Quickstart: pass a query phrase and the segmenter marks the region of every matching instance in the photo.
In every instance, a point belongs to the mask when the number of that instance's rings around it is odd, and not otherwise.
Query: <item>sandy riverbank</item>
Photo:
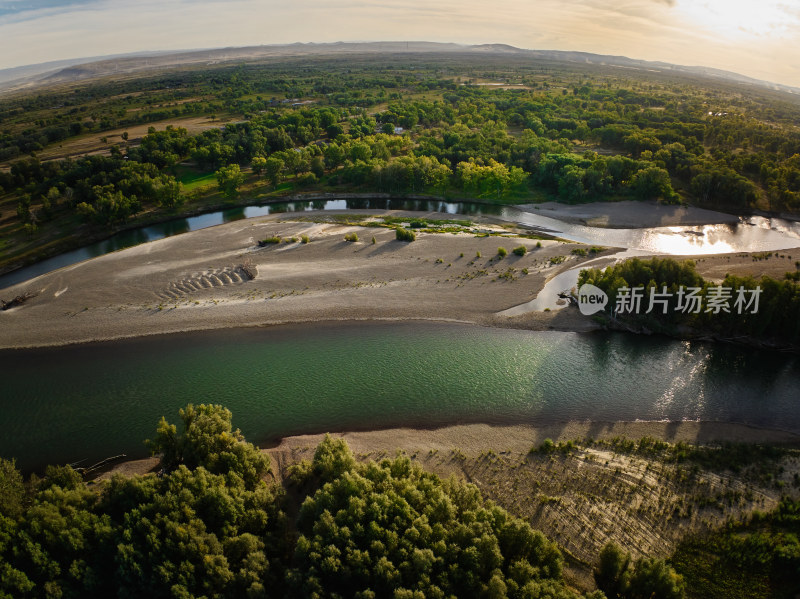
[[[504,453],[525,454],[548,438],[554,441],[565,441],[587,439],[608,440],[618,437],[637,440],[647,436],[672,443],[683,442],[700,445],[718,442],[729,442],[800,445],[800,435],[790,432],[731,423],[687,421],[677,422],[608,422],[573,421],[541,425],[509,425],[467,424],[428,429],[410,428],[398,428],[369,431],[331,432],[332,436],[344,438],[355,454],[393,457],[398,451],[417,456],[457,449],[469,457],[475,457],[490,450]],[[272,459],[274,475],[279,478],[287,466],[303,459],[312,459],[315,448],[324,439],[325,433],[285,437],[280,443],[261,449]],[[96,479],[105,481],[115,474],[132,475],[154,471],[158,464],[158,457],[120,462]]]
[[[497,325],[494,313],[533,298],[549,276],[580,261],[569,253],[577,245],[545,240],[538,249],[536,240],[477,236],[471,234],[421,233],[414,243],[398,242],[392,229],[342,226],[337,224],[293,221],[290,216],[274,215],[226,224],[133,247],[64,268],[3,291],[6,300],[26,291],[38,294],[26,304],[1,313],[0,348],[32,347],[195,330],[301,322],[376,319],[433,319]],[[589,326],[577,314],[556,315],[541,324],[532,316],[523,326],[557,327],[573,330]],[[286,238],[308,236],[311,243],[282,243],[259,248],[256,241],[275,235]],[[523,244],[531,250],[527,256],[496,259],[499,245],[510,249]],[[360,242],[353,243],[343,240],[346,233],[357,232]],[[551,264],[550,257],[565,256],[564,264]],[[242,265],[257,276],[249,281]],[[427,216],[445,218],[452,215],[431,214]]]
[[[57,345],[196,330],[292,323],[345,320],[430,319],[539,330],[589,331],[597,326],[573,309],[544,312],[529,312],[511,317],[499,313],[534,299],[549,278],[589,261],[570,252],[581,245],[557,241],[516,238],[480,237],[467,233],[420,233],[414,243],[397,242],[391,229],[302,221],[291,215],[276,215],[238,221],[133,247],[73,265],[4,290],[5,301],[27,291],[37,295],[22,305],[0,313],[0,349]],[[748,253],[697,257],[698,267],[702,275],[719,279],[729,272],[783,276],[800,257],[800,249],[756,262]],[[311,243],[282,243],[259,248],[256,241],[276,234],[284,238],[308,236]],[[499,245],[509,250],[519,245],[528,247],[528,255],[496,258]],[[507,233],[512,230],[485,222],[476,226]],[[344,235],[355,232],[359,237],[357,244],[344,241]],[[610,247],[600,255],[609,258],[618,251]],[[453,218],[453,215],[427,214],[429,218]]]

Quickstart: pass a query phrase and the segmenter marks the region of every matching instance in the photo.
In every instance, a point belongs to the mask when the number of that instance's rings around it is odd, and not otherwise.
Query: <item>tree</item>
[[[212,473],[223,474],[234,472],[241,477],[250,488],[258,482],[263,474],[269,469],[269,459],[250,443],[246,443],[240,431],[232,429],[231,412],[219,405],[209,405],[203,404],[195,406],[191,404],[178,411],[183,425],[180,435],[176,426],[168,423],[163,416],[159,422],[155,439],[146,442],[152,454],[161,456],[161,467],[170,472],[182,464],[190,469],[202,467]]]
[[[298,536],[293,566],[287,577],[293,596],[348,597],[544,597],[576,599],[564,586],[562,578],[563,558],[555,545],[528,525],[482,498],[476,486],[452,479],[444,481],[413,464],[408,457],[358,464],[344,440],[327,437],[317,449],[311,468],[302,469],[309,482],[316,480],[317,488],[303,503],[298,518]]]
[[[660,198],[669,201],[677,200],[677,193],[673,190],[668,172],[661,168],[651,166],[639,171],[634,175],[630,185],[637,198],[644,200]]]
[[[255,174],[260,175],[265,172],[267,159],[262,156],[257,156],[252,159],[251,168]]]
[[[594,578],[598,588],[604,592],[609,599],[617,599],[623,596],[628,584],[628,570],[630,563],[630,555],[613,542],[608,542],[600,552],[598,565],[594,572]]]
[[[88,218],[106,225],[111,225],[118,222],[123,222],[140,210],[141,205],[136,195],[126,195],[112,185],[94,186],[91,191],[94,196],[94,203],[84,202],[78,204],[77,209],[78,213]]]
[[[23,501],[25,497],[25,490],[22,475],[16,467],[14,460],[7,460],[0,457],[0,516],[8,516],[14,518],[18,516],[23,510]]]
[[[231,165],[223,167],[216,171],[215,175],[217,180],[219,189],[224,196],[228,199],[233,199],[237,196],[239,187],[244,183],[245,175],[242,173],[238,164],[231,164]]]
[[[325,171],[325,167],[324,160],[322,156],[314,156],[311,161],[310,166],[311,172],[315,175],[317,179],[321,179],[324,175]]]
[[[598,588],[604,592],[609,599],[685,599],[685,587],[682,576],[678,575],[673,568],[662,559],[652,558],[641,558],[631,565],[630,555],[614,543],[609,541],[601,550],[598,567],[594,571],[594,577]]]
[[[629,587],[627,594],[627,599],[685,599],[685,588],[683,577],[675,572],[673,568],[660,559],[652,558],[641,558],[635,563],[633,573],[630,578]]]
[[[277,187],[280,182],[282,173],[284,166],[284,162],[280,159],[274,156],[267,159],[265,163],[264,170],[266,176],[273,187]]]

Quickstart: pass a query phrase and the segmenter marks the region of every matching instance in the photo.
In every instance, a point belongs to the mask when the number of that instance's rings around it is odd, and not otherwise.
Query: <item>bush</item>
[[[498,256],[502,259],[503,258],[507,256],[508,252],[504,247],[499,247],[497,251]]]
[[[555,451],[556,447],[555,443],[550,438],[546,438],[541,444],[538,449],[539,452],[547,454],[551,453]]]
[[[352,242],[358,242],[359,240],[357,233],[353,232],[354,233],[349,233],[344,236],[345,241]]]
[[[311,241],[310,240],[309,236],[304,234],[304,235],[301,236],[301,241],[303,244],[307,244]]]
[[[279,244],[282,240],[280,236],[272,236],[264,239],[258,242],[259,246],[264,246],[270,244]]]
[[[528,251],[526,246],[522,245],[520,245],[512,250],[514,254],[521,257],[525,255],[526,255],[527,251]]]
[[[303,187],[312,186],[310,185],[317,184],[318,180],[317,176],[313,173],[308,172],[297,177],[297,185]]]
[[[416,234],[412,231],[400,227],[396,229],[396,239],[400,241],[412,242],[416,240]]]

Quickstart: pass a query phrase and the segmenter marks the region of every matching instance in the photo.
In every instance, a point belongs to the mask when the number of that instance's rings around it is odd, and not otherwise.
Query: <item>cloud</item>
[[[9,17],[35,18],[43,14],[51,14],[55,12],[66,12],[78,6],[100,1],[98,0],[6,0],[0,2],[0,23],[6,22]]]
[[[781,31],[782,56],[770,34],[752,37],[747,45],[719,35],[706,8],[698,7],[718,0],[507,0],[490,8],[481,0],[384,0],[372,3],[361,0],[191,0],[42,0],[35,2],[0,1],[0,68],[60,59],[154,50],[172,50],[301,42],[329,42],[355,40],[420,40],[465,43],[506,43],[525,48],[576,50],[687,64],[702,64],[800,86],[800,72],[786,64],[786,47],[800,47],[800,34],[786,26]],[[728,0],[711,8],[737,5],[744,16],[749,0]],[[800,19],[789,16],[791,5],[782,0],[784,21],[796,25]],[[12,5],[37,5],[36,10],[10,12]],[[762,0],[761,5],[775,4],[777,0]]]

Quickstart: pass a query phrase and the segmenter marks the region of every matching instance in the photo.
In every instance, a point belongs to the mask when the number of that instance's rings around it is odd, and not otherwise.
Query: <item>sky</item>
[[[498,3],[479,0],[188,0],[0,0],[0,69],[55,60],[146,51],[177,50],[302,42],[368,41],[432,41],[470,44],[503,43],[527,49],[573,50],[690,65],[716,67],[764,80],[800,87],[800,0],[508,0]]]

